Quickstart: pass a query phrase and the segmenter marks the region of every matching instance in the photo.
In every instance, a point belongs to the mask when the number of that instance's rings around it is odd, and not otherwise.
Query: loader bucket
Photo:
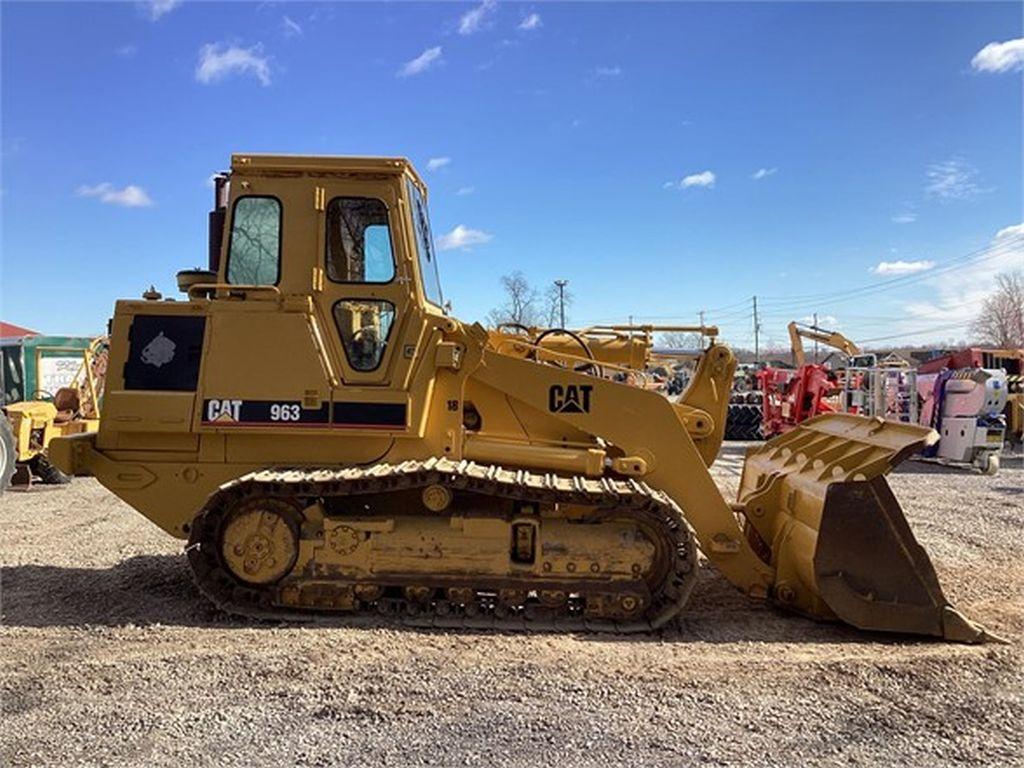
[[[962,642],[980,642],[997,639],[955,610],[945,598],[929,556],[916,540],[900,506],[883,475],[893,467],[938,438],[932,430],[915,425],[843,414],[827,414],[810,420],[747,454],[737,506],[746,520],[748,538],[756,551],[776,569],[774,600],[786,607],[822,618],[836,618],[863,630],[918,634]]]

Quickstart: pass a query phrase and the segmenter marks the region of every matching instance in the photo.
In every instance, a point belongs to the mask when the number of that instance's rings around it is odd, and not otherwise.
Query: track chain
[[[554,475],[439,458],[395,464],[379,464],[370,467],[271,469],[251,473],[223,485],[208,500],[192,524],[187,552],[197,586],[216,606],[231,613],[259,619],[281,619],[321,622],[338,614],[282,608],[274,604],[274,588],[241,583],[223,566],[219,552],[219,534],[225,517],[236,504],[254,496],[294,499],[303,502],[353,495],[381,494],[441,484],[457,491],[542,504],[560,503],[593,506],[598,514],[622,518],[632,515],[664,535],[658,550],[667,554],[659,583],[650,585],[650,600],[643,614],[635,619],[617,620],[585,616],[578,600],[557,609],[530,603],[512,607],[482,602],[462,606],[440,599],[423,606],[400,597],[386,596],[344,614],[346,624],[370,615],[394,616],[413,626],[488,628],[507,630],[642,632],[658,628],[682,612],[696,581],[697,557],[695,537],[677,505],[667,495],[637,480]],[[580,592],[593,586],[582,582]]]

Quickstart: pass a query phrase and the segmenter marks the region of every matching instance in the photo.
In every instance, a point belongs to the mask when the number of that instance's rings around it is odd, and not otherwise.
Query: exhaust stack
[[[216,274],[219,268],[220,258],[223,242],[223,235],[229,191],[229,174],[224,171],[213,176],[214,194],[214,206],[209,215],[208,246],[209,250],[208,261],[208,269]]]

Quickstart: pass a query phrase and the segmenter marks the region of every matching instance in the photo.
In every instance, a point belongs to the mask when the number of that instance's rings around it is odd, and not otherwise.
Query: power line
[[[750,317],[750,310],[749,306],[742,310],[726,314],[716,314],[712,312],[708,313],[713,320],[718,321],[741,317]]]
[[[747,300],[744,300],[731,304],[720,307],[705,310],[708,314],[713,314],[739,307],[747,307]]]
[[[813,315],[812,306],[820,310],[820,304],[841,303],[900,288],[941,275],[949,274],[1003,256],[1015,253],[1016,249],[1024,247],[1024,235],[1014,235],[999,242],[940,262],[938,266],[917,273],[902,275],[878,282],[838,291],[790,296],[758,296],[758,323],[766,319],[788,319],[794,314]],[[726,324],[733,320],[752,318],[752,309],[746,300],[703,311],[709,322],[717,325]],[[633,315],[634,320],[659,321],[684,321],[700,314],[701,309],[683,313],[668,315]],[[927,318],[965,307],[975,303],[970,301],[943,306],[929,312],[919,312],[914,314]],[[857,320],[876,320],[880,322],[898,322],[913,319],[906,317],[844,315],[842,317]],[[619,322],[620,318],[597,322]]]
[[[927,270],[845,290],[824,293],[785,297],[764,297],[762,301],[772,308],[780,308],[785,305],[797,305],[809,303],[836,302],[884,291],[903,286],[968,267],[997,257],[1015,253],[1015,247],[1024,246],[1024,236],[1015,235],[999,243],[949,259],[937,266]]]
[[[859,343],[864,344],[877,341],[881,341],[919,335],[927,333],[934,333],[947,330],[962,329],[963,323],[956,323],[944,326],[935,326],[915,331],[909,331],[883,336],[859,340]]]
[[[894,277],[883,281],[867,284],[847,290],[778,297],[767,296],[764,300],[769,303],[787,303],[824,300],[833,297],[861,291],[872,291],[883,288],[889,285],[909,283],[930,278],[935,275],[962,268],[975,260],[979,261],[1009,252],[1008,247],[1014,245],[1013,240],[1021,240],[1023,236],[1014,236],[1010,241],[993,245],[951,258],[928,270]]]

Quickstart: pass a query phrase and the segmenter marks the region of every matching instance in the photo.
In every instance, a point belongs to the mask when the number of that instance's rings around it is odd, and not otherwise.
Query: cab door
[[[396,183],[387,179],[322,185],[317,189],[320,229],[321,274],[315,276],[317,309],[340,371],[340,387],[334,392],[332,425],[340,428],[405,430],[410,424],[408,394],[410,373],[425,328],[422,313],[416,311],[411,244],[407,232],[405,212]]]

